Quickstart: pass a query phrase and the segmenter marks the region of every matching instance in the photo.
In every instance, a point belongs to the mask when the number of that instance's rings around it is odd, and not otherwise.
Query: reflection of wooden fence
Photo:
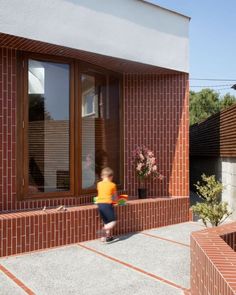
[[[190,156],[211,156],[232,157],[236,157],[236,105],[235,105],[223,111],[212,116],[202,123],[193,125],[190,129]]]
[[[119,152],[120,146],[119,125],[119,121],[112,118],[109,119],[97,118],[90,116],[82,118],[82,142],[83,146],[82,153],[82,158],[85,162],[86,158],[86,155],[90,154],[94,158],[94,152],[96,161],[97,173],[100,173],[100,169],[107,165],[111,167],[115,171],[115,175],[118,176],[119,174]]]
[[[32,169],[32,166],[29,167],[30,181],[32,185],[36,185],[39,187],[45,186],[50,188],[57,188],[57,171],[69,171],[69,121],[58,121],[50,120],[48,121],[34,121],[29,123],[29,161],[30,163],[34,162],[34,168],[36,165],[37,169]]]
[[[59,121],[49,120],[47,121],[33,121],[29,123],[29,164],[30,184],[37,186],[41,191],[45,185],[45,187],[54,188],[61,188],[63,184],[68,182],[69,168],[69,121]],[[82,142],[83,146],[82,153],[82,158],[84,162],[88,154],[96,158],[97,166],[110,165],[114,170],[117,176],[119,173],[119,130],[119,126],[115,120],[111,119],[105,120],[101,118],[87,117],[82,118]],[[62,175],[60,171],[63,171]]]
[[[90,116],[86,117],[83,117],[82,122],[82,143],[83,147],[82,152],[82,159],[85,160],[87,155],[89,154],[93,156],[95,151],[95,150],[99,149],[100,150],[106,150],[105,141],[104,143],[105,135],[104,124],[104,120],[99,118],[95,118],[94,116]]]

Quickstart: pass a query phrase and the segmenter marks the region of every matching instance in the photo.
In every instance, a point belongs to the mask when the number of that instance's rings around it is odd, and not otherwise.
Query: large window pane
[[[109,166],[114,170],[115,177],[114,178],[118,184],[120,181],[120,136],[119,95],[119,79],[110,76],[109,79],[106,75],[91,72],[81,75],[82,115],[82,189],[91,189],[96,187],[96,183],[100,176],[102,168]]]
[[[29,59],[28,78],[28,138],[29,172],[29,193],[68,191],[70,188],[70,172],[69,168],[70,160],[69,149],[70,145],[69,102],[69,70],[69,65],[49,62],[38,61]]]

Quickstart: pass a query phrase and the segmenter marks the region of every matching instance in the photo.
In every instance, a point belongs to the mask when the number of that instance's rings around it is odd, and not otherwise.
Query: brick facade
[[[145,74],[126,74],[124,79],[125,139],[125,175],[126,187],[130,195],[135,195],[138,187],[137,179],[132,164],[132,152],[136,144],[143,144],[153,150],[157,159],[158,168],[164,176],[163,181],[147,181],[149,195],[154,196],[189,196],[189,186],[188,131],[189,124],[188,103],[188,74],[167,75]]]
[[[136,144],[144,144],[153,149],[158,160],[158,167],[160,171],[165,177],[163,181],[149,181],[147,184],[150,196],[156,197],[179,196],[188,196],[188,98],[188,75],[183,73],[166,75],[141,73],[139,74],[124,74],[124,140],[125,162],[124,168],[125,189],[131,195],[136,196],[138,185],[132,164],[132,152]],[[17,81],[16,77],[17,51],[14,49],[9,49],[2,47],[0,50],[0,211],[9,211],[21,209],[25,209],[42,208],[44,205],[49,206],[56,206],[63,204],[69,206],[82,204],[91,202],[91,196],[84,196],[80,198],[71,197],[66,199],[56,198],[49,200],[34,200],[18,201],[16,189],[16,111]]]
[[[191,295],[232,295],[236,294],[236,252],[235,254],[236,246],[236,222],[228,224],[216,228],[212,228],[197,232],[192,233],[191,240]]]
[[[54,209],[43,211],[34,211],[0,214],[0,257],[10,255],[54,247],[80,242],[97,238],[97,230],[101,228],[101,222],[95,205],[89,205],[70,208],[66,211],[57,211]],[[161,198],[157,199],[137,200],[132,201],[126,206],[115,207],[118,221],[117,226],[115,230],[115,234],[122,234],[140,231],[162,226],[188,221],[189,202],[188,198]]]

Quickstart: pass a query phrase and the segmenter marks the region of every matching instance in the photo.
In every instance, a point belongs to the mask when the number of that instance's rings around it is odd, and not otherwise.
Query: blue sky
[[[191,81],[191,85],[227,85],[231,83],[236,84],[236,0],[152,0],[149,2],[153,2],[165,7],[178,11],[191,17],[190,28],[190,78],[205,78],[228,79],[235,79],[235,82],[209,81]],[[227,89],[219,91],[222,94],[229,92],[236,96],[236,91]],[[230,87],[228,86],[221,86],[218,89]],[[200,88],[192,88],[192,90],[196,90]]]

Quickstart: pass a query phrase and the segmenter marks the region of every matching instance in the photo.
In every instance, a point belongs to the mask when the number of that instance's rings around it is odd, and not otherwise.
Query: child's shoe
[[[111,242],[115,240],[114,236],[109,236],[111,237],[106,237],[106,242]]]

